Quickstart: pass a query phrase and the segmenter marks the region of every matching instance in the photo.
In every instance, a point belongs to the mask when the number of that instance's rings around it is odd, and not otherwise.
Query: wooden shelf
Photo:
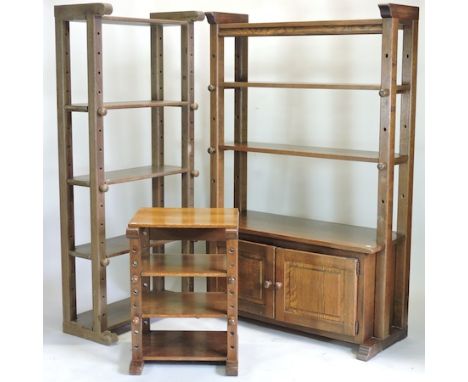
[[[226,294],[222,292],[207,293],[187,292],[175,292],[166,291],[153,294],[148,293],[143,295],[142,313],[142,318],[165,317],[186,317],[205,318],[226,317],[227,302],[226,301]]]
[[[104,102],[102,107],[108,110],[119,109],[144,108],[151,107],[180,107],[189,105],[189,102],[185,101],[153,101],[150,100],[146,101],[133,101],[111,102]],[[71,104],[65,105],[65,110],[79,112],[88,112],[88,103],[79,103],[77,104]]]
[[[109,258],[129,253],[129,241],[124,234],[123,236],[119,236],[106,239],[106,257]],[[72,250],[69,252],[70,256],[73,256],[86,259],[91,259],[91,243],[85,243],[75,247],[75,250]],[[151,246],[154,247],[162,245],[169,243],[169,241],[151,241]]]
[[[198,277],[226,277],[226,254],[217,254],[213,255],[203,254],[162,254],[160,255],[152,255],[148,258],[144,258],[142,262],[142,276],[178,276],[185,277],[189,276]]]
[[[103,24],[131,25],[138,26],[149,26],[156,25],[154,26],[160,25],[169,26],[173,25],[174,26],[185,25],[189,24],[186,21],[172,20],[157,19],[135,18],[126,17],[110,16],[102,16],[102,20]]]
[[[107,309],[108,329],[110,330],[118,328],[130,322],[130,299],[128,298],[107,305]],[[77,323],[84,327],[92,330],[93,326],[93,309],[88,311],[84,312],[77,315]]]
[[[144,228],[174,228],[179,229],[183,228],[206,229],[214,229],[218,228],[227,229],[237,229],[238,225],[238,220],[239,214],[236,208],[168,208],[142,208],[138,210],[128,224],[128,227]]]
[[[240,234],[246,234],[307,244],[363,253],[375,253],[380,251],[382,247],[376,243],[376,229],[370,228],[315,220],[253,211],[248,211],[240,214],[239,229]],[[393,239],[397,240],[398,236],[395,232]]]
[[[262,82],[224,82],[221,86],[226,89],[247,88],[251,87],[256,88],[275,88],[298,89],[316,89],[339,90],[371,90],[378,91],[382,88],[380,84],[340,84],[336,83],[332,84],[318,83],[284,83]],[[405,84],[397,85],[397,93],[402,93],[409,90],[409,85]]]
[[[228,23],[219,25],[219,36],[228,37],[238,37],[273,36],[289,36],[312,35],[346,35],[369,34],[382,34],[382,19],[367,19],[365,20],[342,20],[320,21],[292,22],[262,23]]]
[[[144,166],[119,170],[109,171],[105,171],[105,184],[109,185],[141,180],[177,174],[182,174],[187,172],[187,170],[181,167],[168,165],[162,166]],[[77,186],[90,187],[89,175],[81,175],[68,180],[68,184]]]
[[[227,332],[223,331],[154,331],[149,334],[143,336],[143,360],[164,361],[225,361],[227,356],[227,346],[226,342]]]
[[[252,152],[272,154],[320,158],[329,159],[379,163],[379,152],[356,150],[318,147],[268,143],[251,142],[243,144],[226,143],[220,147],[220,149],[227,150],[231,150],[241,152]],[[395,154],[395,164],[405,163],[408,157]]]

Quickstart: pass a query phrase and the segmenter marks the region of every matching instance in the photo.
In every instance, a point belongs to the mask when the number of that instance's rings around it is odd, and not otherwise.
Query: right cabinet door
[[[358,260],[354,258],[339,257],[300,251],[276,248],[276,319],[281,321],[340,334],[354,336],[356,329],[358,273]]]

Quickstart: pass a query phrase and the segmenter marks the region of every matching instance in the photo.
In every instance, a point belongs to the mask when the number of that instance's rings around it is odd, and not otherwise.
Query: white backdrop
[[[375,165],[249,153],[248,205],[251,209],[373,227],[376,223],[377,191],[377,171]],[[249,94],[249,140],[258,141],[378,150],[379,97],[375,92],[318,90],[250,89]],[[261,38],[249,40],[249,80],[255,81],[380,83],[380,38],[375,36],[307,37]],[[59,328],[61,321],[61,293],[55,71],[55,55],[53,6],[64,1],[44,1],[44,326]],[[248,13],[252,22],[362,18],[380,18],[377,0],[327,0],[185,1],[113,0],[112,5],[116,16],[147,17],[150,12],[161,11],[194,10]],[[106,26],[104,30],[104,100],[109,101],[148,99],[150,94],[149,30],[145,27]],[[405,4],[420,6],[420,26],[413,230],[410,299],[424,299],[424,3],[419,1],[398,1]],[[106,171],[148,164],[150,160],[150,110],[110,111],[105,120],[105,161]],[[195,113],[195,165],[201,174],[195,181],[195,207],[209,207],[209,157],[205,150],[209,145],[209,30],[208,22],[195,23],[195,98],[201,107]],[[107,236],[123,235],[128,220],[139,206],[150,206],[150,180],[112,186],[106,196]],[[74,102],[86,102],[86,84],[85,25],[73,24],[71,32],[72,86]],[[167,99],[177,99],[180,94],[179,33],[177,28],[167,28],[165,50],[165,91]],[[77,175],[88,173],[87,114],[74,113],[74,170]],[[122,256],[111,260],[108,276],[109,301],[114,301],[128,295],[128,257]],[[166,109],[166,164],[180,164],[180,119],[178,110]],[[76,188],[76,215],[77,243],[88,242],[90,234],[88,188]],[[91,306],[91,269],[89,261],[77,259],[78,310],[88,310]],[[166,198],[168,206],[178,206],[180,201],[178,176],[166,178]],[[232,205],[232,153],[226,155],[226,206]],[[226,140],[232,139],[233,95],[226,93]],[[233,77],[233,45],[230,40],[226,45],[226,79]]]

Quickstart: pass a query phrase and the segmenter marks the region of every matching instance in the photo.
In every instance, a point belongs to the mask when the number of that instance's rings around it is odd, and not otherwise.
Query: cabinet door
[[[356,328],[357,294],[358,278],[357,274],[358,260],[353,258],[348,258],[277,248],[276,253],[276,319],[282,321],[312,328],[341,334],[354,336]]]
[[[273,318],[274,314],[274,247],[270,246],[243,241],[239,241],[239,310],[241,311]]]

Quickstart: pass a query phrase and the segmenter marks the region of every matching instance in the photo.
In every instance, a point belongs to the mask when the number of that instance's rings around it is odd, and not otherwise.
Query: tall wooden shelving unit
[[[211,145],[208,151],[211,156],[211,207],[224,207],[224,151],[234,151],[234,206],[240,209],[239,244],[239,312],[244,317],[358,344],[358,359],[366,360],[407,335],[413,180],[418,24],[419,8],[388,3],[380,6],[381,20],[359,20],[263,23],[249,23],[247,14],[206,13],[211,27],[211,76],[209,88],[211,92]],[[247,156],[249,152],[375,163],[378,169],[378,212],[376,229],[258,212],[247,209]],[[248,87],[319,89],[374,91],[380,95],[379,150],[374,152],[355,150],[249,142],[247,138]],[[266,36],[361,35],[376,34],[382,36],[381,83],[376,85],[289,83],[261,83],[248,81],[248,37]],[[235,91],[234,124],[234,142],[224,142],[224,92],[231,89]],[[235,58],[234,81],[226,81],[224,75],[224,39],[233,36],[235,43]],[[392,229],[395,166],[399,166],[398,193],[398,211],[396,233]],[[403,30],[402,83],[397,83],[397,48],[399,30]],[[399,152],[395,153],[396,109],[397,94],[401,97]],[[209,283],[210,290],[219,290],[225,287],[221,279]],[[210,252],[215,253],[217,248],[211,247]]]
[[[192,11],[186,12],[152,13],[148,19],[110,16],[113,6],[103,3],[55,6],[56,35],[57,93],[60,200],[62,265],[63,313],[63,331],[104,344],[110,344],[118,340],[116,332],[130,322],[130,299],[107,304],[106,269],[111,257],[129,253],[129,243],[125,236],[107,238],[105,228],[105,195],[110,185],[152,178],[152,203],[154,207],[164,207],[164,176],[180,174],[182,178],[182,207],[193,207],[193,178],[199,174],[194,168],[194,112],[197,108],[194,98],[194,43],[194,22],[204,19],[204,13]],[[102,24],[118,24],[150,27],[151,39],[151,99],[145,101],[111,102],[104,101],[103,89],[102,44]],[[152,109],[151,132],[152,164],[147,166],[113,171],[105,171],[104,158],[104,119],[107,113],[115,109],[148,108]],[[70,66],[70,22],[85,22],[87,30],[88,103],[78,105],[72,101]],[[181,28],[181,100],[174,101],[164,100],[163,67],[163,32],[165,26],[177,26]],[[89,144],[89,175],[75,176],[73,170],[72,112],[88,112]],[[164,161],[164,107],[181,107],[182,153],[181,166],[166,165]],[[74,208],[74,190],[75,186],[88,187],[90,192],[91,224],[91,243],[75,245]],[[77,257],[91,260],[92,270],[92,289],[93,309],[79,314],[76,305],[76,286],[75,263]],[[185,291],[193,290],[193,278],[183,278],[181,288]],[[164,278],[153,278],[152,289],[164,290]],[[183,242],[183,253],[193,252],[193,242]],[[163,250],[163,242],[151,242],[155,252]]]

